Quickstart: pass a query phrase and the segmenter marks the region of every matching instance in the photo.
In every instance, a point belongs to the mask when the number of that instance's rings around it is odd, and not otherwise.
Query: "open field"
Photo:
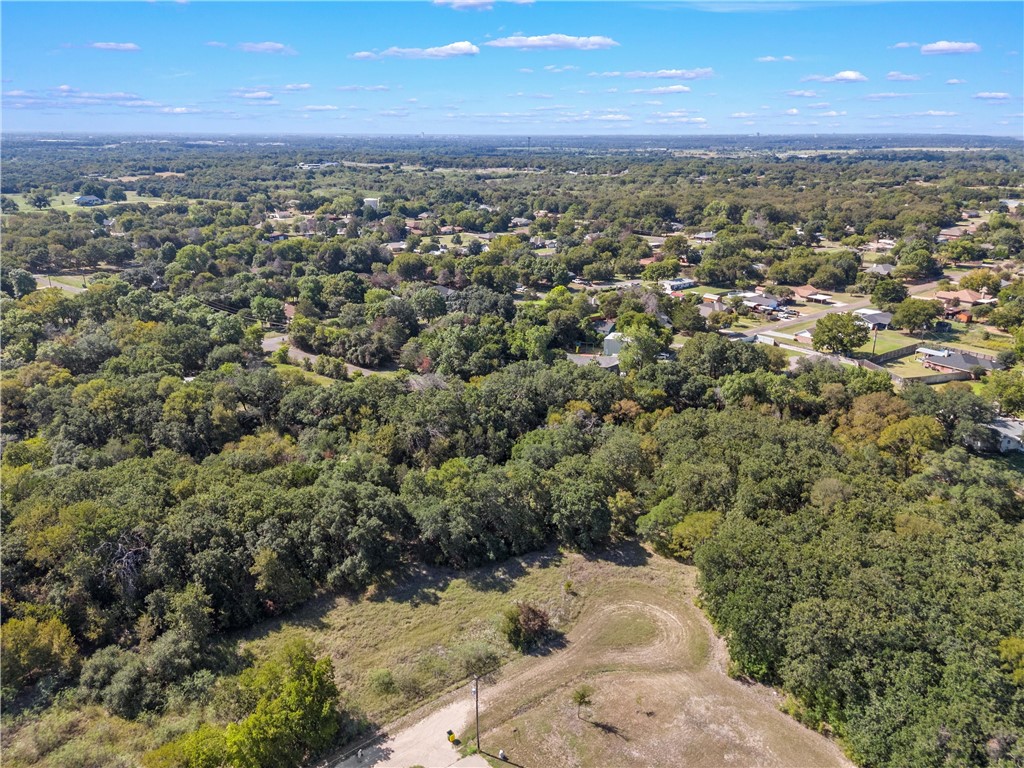
[[[601,557],[544,555],[513,562],[513,566],[438,583],[427,572],[423,603],[410,610],[407,593],[399,603],[384,595],[379,603],[332,606],[324,613],[282,626],[279,632],[306,631],[335,656],[338,668],[390,669],[422,665],[425,658],[449,656],[455,643],[478,639],[493,639],[498,612],[515,600],[527,598],[548,607],[565,638],[533,656],[517,657],[481,687],[481,738],[483,751],[493,757],[504,748],[511,763],[526,766],[588,766],[849,765],[834,744],[779,712],[779,695],[767,688],[732,680],[726,675],[727,651],[694,603],[696,570],[656,556],[634,545]],[[330,766],[442,764],[430,756],[445,752],[444,731],[452,728],[465,745],[473,743],[472,698],[464,686],[451,696],[388,729],[389,739],[357,758]],[[578,720],[569,695],[582,682],[594,687],[594,703]],[[350,694],[368,705],[374,702],[356,683]],[[409,744],[423,743],[422,753],[408,752]],[[260,643],[275,639],[276,633],[261,638]],[[563,589],[571,576],[571,592]]]
[[[142,196],[130,190],[126,194],[127,199],[121,203],[109,203],[102,205],[87,207],[75,205],[72,201],[76,194],[64,193],[54,196],[51,200],[51,209],[68,212],[79,211],[105,210],[114,205],[132,203],[146,203],[152,205],[163,205],[167,202],[160,197]],[[27,202],[25,194],[13,194],[7,196],[18,204],[21,212],[31,212],[36,210]]]

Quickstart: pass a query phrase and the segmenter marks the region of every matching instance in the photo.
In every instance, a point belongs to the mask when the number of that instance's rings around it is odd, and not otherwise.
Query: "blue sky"
[[[408,2],[7,2],[2,9],[3,130],[10,131],[366,134],[671,134],[958,133],[1023,136],[1024,2],[591,2],[455,0]]]

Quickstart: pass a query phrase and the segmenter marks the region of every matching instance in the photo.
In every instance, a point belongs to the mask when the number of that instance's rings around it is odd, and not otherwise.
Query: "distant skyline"
[[[423,0],[419,2],[6,2],[2,9],[3,131],[194,133],[645,135],[871,133],[945,133],[1024,137],[1024,2],[1003,2],[576,2],[485,0]]]

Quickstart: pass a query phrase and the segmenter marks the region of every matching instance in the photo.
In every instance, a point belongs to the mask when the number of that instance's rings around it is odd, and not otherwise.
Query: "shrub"
[[[369,677],[369,687],[376,693],[380,695],[390,695],[395,693],[398,689],[393,675],[391,671],[387,669],[375,669],[370,672]]]
[[[549,615],[544,611],[529,603],[520,602],[506,609],[502,619],[501,630],[511,645],[521,652],[527,651],[541,640],[549,628],[550,622]]]

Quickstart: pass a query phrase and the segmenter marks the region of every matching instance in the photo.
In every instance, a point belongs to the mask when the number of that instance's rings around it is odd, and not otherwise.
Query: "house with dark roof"
[[[888,328],[893,316],[892,313],[885,312],[871,308],[864,308],[853,311],[859,319],[859,321],[865,324],[872,330],[884,330]]]
[[[925,367],[943,373],[969,373],[973,375],[978,369],[986,371],[1001,370],[1004,366],[992,357],[958,350],[926,350],[922,362]]]

